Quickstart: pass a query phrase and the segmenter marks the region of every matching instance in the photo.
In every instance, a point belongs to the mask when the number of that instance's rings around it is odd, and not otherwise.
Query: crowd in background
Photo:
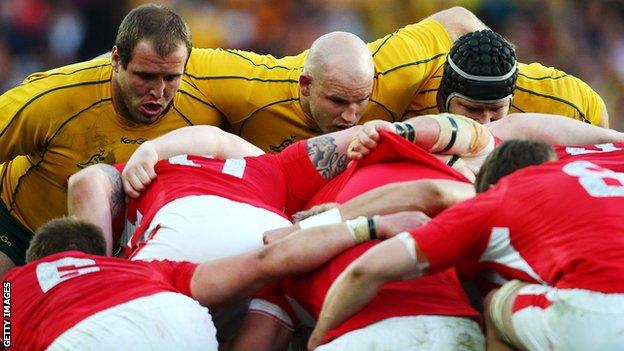
[[[624,131],[624,61],[624,3],[620,0],[413,0],[275,0],[154,0],[177,11],[191,26],[194,46],[236,48],[281,56],[298,53],[307,48],[316,37],[329,31],[342,30],[353,32],[368,41],[378,38],[407,24],[415,22],[439,10],[457,5],[464,6],[478,15],[489,26],[515,43],[520,61],[527,63],[537,61],[547,66],[554,66],[583,79],[599,92],[607,104],[612,128]],[[0,93],[21,82],[30,73],[88,59],[110,50],[118,24],[131,7],[150,1],[136,0],[0,0]]]

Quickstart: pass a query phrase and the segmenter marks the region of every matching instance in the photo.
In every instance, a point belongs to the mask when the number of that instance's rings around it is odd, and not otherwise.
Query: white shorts
[[[351,350],[390,351],[390,350],[413,351],[472,351],[476,350],[481,351],[485,350],[485,338],[477,322],[468,318],[441,316],[406,316],[386,319],[357,330],[347,333],[316,349],[316,351]]]
[[[152,350],[156,351],[185,350],[217,350],[218,346],[215,329],[207,309],[191,298],[181,294],[169,292],[163,292],[130,301],[99,312],[83,320],[60,335],[51,343],[47,350],[51,351],[64,350],[77,350],[81,351],[96,350]]]
[[[518,339],[530,350],[564,350],[568,351],[581,350],[585,351],[596,350],[604,351],[624,349],[624,294],[606,294],[580,289],[558,289],[541,285],[527,285],[520,289],[513,305],[512,323]]]
[[[263,245],[262,236],[266,230],[292,225],[287,219],[269,210],[211,195],[189,196],[172,201],[161,208],[152,220],[146,232],[148,239],[144,246],[137,250],[130,256],[130,260],[142,260],[147,261],[165,259],[176,261],[187,261],[197,263],[229,256],[257,249]]]

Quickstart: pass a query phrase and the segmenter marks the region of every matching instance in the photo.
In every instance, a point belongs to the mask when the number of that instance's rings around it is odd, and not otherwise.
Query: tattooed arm
[[[114,166],[103,164],[97,164],[88,167],[71,176],[68,181],[68,212],[69,214],[96,224],[101,228],[105,236],[107,255],[112,255],[113,241],[113,235],[112,224],[114,219],[118,216],[123,216],[125,211],[125,197],[122,186],[121,175]]]
[[[360,130],[362,126],[355,126],[350,128],[336,132],[327,134],[312,138],[307,141],[307,151],[312,163],[324,179],[331,179],[341,172],[345,170],[348,164],[347,149],[352,139]]]

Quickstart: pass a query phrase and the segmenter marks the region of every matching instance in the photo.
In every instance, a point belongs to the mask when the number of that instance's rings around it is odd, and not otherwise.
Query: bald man
[[[276,153],[297,141],[373,119],[400,120],[413,97],[443,64],[453,40],[468,32],[484,28],[483,24],[469,11],[458,6],[435,14],[418,23],[407,26],[385,37],[367,44],[355,35],[342,32],[329,33],[317,39],[309,50],[297,55],[280,58],[237,50],[193,48],[188,65],[188,72],[202,72],[202,74],[185,74],[183,80],[191,84],[201,95],[204,102],[227,119],[227,130],[242,137],[267,152]]]
[[[348,128],[358,123],[364,112],[372,92],[374,69],[372,56],[366,45],[360,38],[353,34],[344,32],[333,32],[320,37],[312,44],[302,72],[299,77],[300,103],[303,111],[314,119],[322,132],[326,133]]]

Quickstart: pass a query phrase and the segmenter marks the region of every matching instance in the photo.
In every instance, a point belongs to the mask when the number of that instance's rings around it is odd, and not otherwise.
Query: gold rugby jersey
[[[170,108],[158,121],[150,125],[132,123],[116,113],[111,100],[111,65],[109,57],[75,64],[31,75],[20,85],[0,96],[0,162],[0,197],[13,217],[33,231],[48,220],[66,214],[67,202],[67,180],[70,175],[92,164],[125,162],[136,148],[144,141],[181,127],[198,124],[221,125],[221,115],[201,95],[197,89],[183,80]]]
[[[564,72],[551,67],[546,67],[538,63],[526,64],[518,63],[518,77],[510,113],[521,112],[547,113],[561,115],[596,125],[601,123],[603,111],[603,105],[600,96],[587,84],[581,80]],[[439,113],[436,103],[436,96],[443,72],[443,67],[440,67],[433,78],[428,82],[426,87],[416,94],[408,110],[404,112],[407,116]]]

